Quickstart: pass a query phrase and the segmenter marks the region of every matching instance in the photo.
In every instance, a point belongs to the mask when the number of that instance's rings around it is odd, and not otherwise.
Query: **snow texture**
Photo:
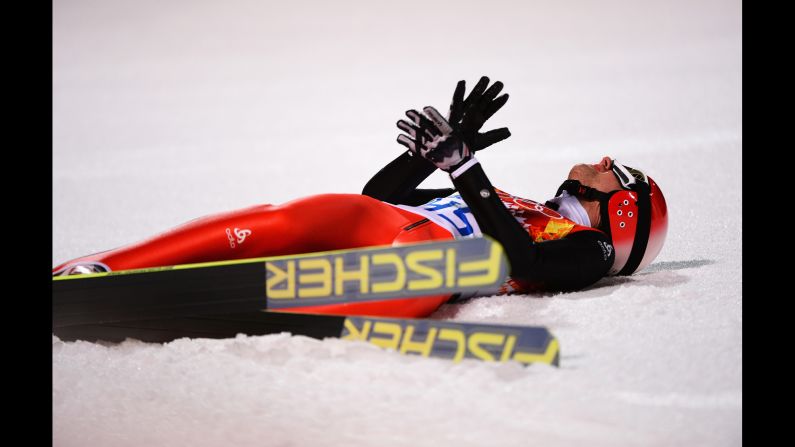
[[[435,318],[548,326],[562,344],[561,368],[404,357],[360,343],[278,335],[217,340],[180,340],[164,345],[128,341],[119,345],[64,343],[53,336],[53,440],[56,446],[225,445],[249,446],[358,445],[413,446],[588,446],[739,445],[742,437],[741,5],[739,1],[448,1],[404,0],[395,2],[349,1],[70,0],[54,2],[53,263],[131,243],[203,215],[261,203],[278,203],[319,192],[359,192],[371,175],[403,149],[395,140],[403,110],[431,105],[446,111],[456,80],[466,79],[470,88],[482,73],[503,81],[512,98],[487,126],[509,126],[514,136],[477,156],[497,187],[538,201],[549,199],[574,163],[596,162],[605,154],[646,170],[663,188],[669,205],[670,227],[666,245],[654,263],[633,277],[608,278],[578,293],[484,298],[439,309]],[[450,181],[438,172],[425,185],[447,187]]]

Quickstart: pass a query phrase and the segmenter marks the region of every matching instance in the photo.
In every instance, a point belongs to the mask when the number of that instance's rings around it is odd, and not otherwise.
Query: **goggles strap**
[[[556,197],[560,195],[564,191],[566,191],[572,195],[581,197],[587,200],[596,200],[601,201],[608,200],[611,194],[603,192],[587,186],[582,185],[578,180],[565,180],[557,190]]]
[[[639,182],[634,185],[633,189],[638,197],[638,220],[635,235],[631,252],[627,261],[623,268],[618,273],[618,275],[630,275],[635,271],[641,262],[645,254],[650,233],[651,217],[651,208],[650,193],[648,185]]]

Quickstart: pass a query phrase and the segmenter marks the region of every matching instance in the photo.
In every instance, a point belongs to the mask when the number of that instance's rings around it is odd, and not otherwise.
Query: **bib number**
[[[462,237],[473,237],[477,224],[469,208],[463,200],[460,195],[452,195],[447,197],[434,199],[426,204],[421,206],[421,208],[438,216],[450,223]]]

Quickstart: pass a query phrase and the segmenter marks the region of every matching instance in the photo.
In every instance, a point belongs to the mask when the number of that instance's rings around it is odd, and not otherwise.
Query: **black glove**
[[[459,133],[434,107],[426,106],[421,114],[415,110],[406,111],[406,116],[411,119],[411,123],[401,120],[397,122],[398,127],[406,133],[398,136],[397,141],[415,154],[424,158],[446,172],[451,173],[472,158],[472,152]]]
[[[507,101],[509,96],[507,93],[497,97],[503,87],[503,82],[497,81],[490,87],[486,89],[489,83],[489,77],[482,76],[468,96],[464,100],[465,84],[464,80],[459,81],[454,92],[447,120],[450,124],[461,136],[471,150],[476,151],[483,149],[493,144],[508,138],[511,134],[507,127],[491,130],[484,133],[478,133],[487,120],[497,112]]]

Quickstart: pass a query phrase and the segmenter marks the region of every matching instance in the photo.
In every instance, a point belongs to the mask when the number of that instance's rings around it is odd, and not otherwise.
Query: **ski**
[[[355,303],[459,293],[474,296],[495,294],[510,272],[501,244],[487,237],[480,238],[352,249],[292,255],[66,276],[52,277],[53,327],[102,324],[141,320],[152,320],[268,310],[297,311],[301,309],[334,304]]]
[[[197,338],[231,338],[238,334],[259,335],[287,332],[319,339],[332,338],[366,342],[401,354],[448,359],[457,362],[466,359],[494,362],[514,361],[523,364],[540,363],[559,366],[560,349],[558,341],[545,327],[536,327],[448,321],[329,315],[259,311],[221,315],[210,315],[148,320],[126,321],[114,323],[70,326],[54,328],[54,334],[65,341],[80,340],[121,342],[128,338],[161,343],[184,337]]]

